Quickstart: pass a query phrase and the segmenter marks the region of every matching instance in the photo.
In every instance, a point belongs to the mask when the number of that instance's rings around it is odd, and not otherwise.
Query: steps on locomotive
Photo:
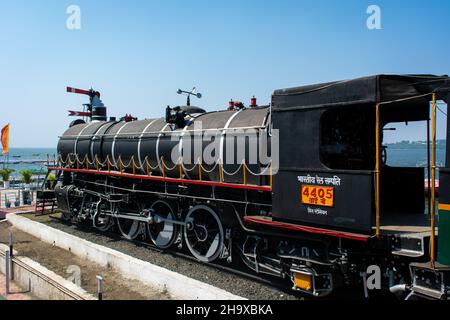
[[[413,258],[417,258],[422,257],[428,255],[429,251],[430,233],[415,233],[411,234],[402,234],[393,236],[391,244],[392,248],[392,254],[395,255],[404,256]]]
[[[428,215],[416,214],[405,214],[391,215],[387,214],[381,217],[380,230],[381,228],[382,235],[388,236],[391,240],[391,253],[394,255],[416,258],[427,256],[429,253],[430,231],[430,220]]]
[[[429,262],[423,263],[417,263],[415,262],[410,264],[410,269],[412,281],[411,288],[412,295],[416,295],[423,298],[431,298],[441,300],[449,299],[450,287],[450,266],[443,265],[437,262],[434,263],[434,265]]]

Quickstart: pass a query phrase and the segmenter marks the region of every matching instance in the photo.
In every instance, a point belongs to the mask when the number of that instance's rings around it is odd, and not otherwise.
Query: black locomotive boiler
[[[138,120],[128,115],[120,120],[109,119],[96,91],[75,91],[91,96],[86,120],[75,120],[60,138],[58,145],[59,161],[52,169],[60,174],[56,188],[58,203],[65,219],[77,223],[89,223],[100,231],[116,230],[128,239],[145,238],[162,250],[187,250],[201,262],[212,263],[223,260],[233,265],[238,260],[254,272],[278,278],[294,289],[318,297],[327,295],[341,287],[361,287],[368,296],[371,289],[386,289],[408,298],[421,297],[445,299],[450,288],[450,204],[450,182],[447,177],[448,157],[445,167],[439,169],[440,193],[436,202],[435,127],[437,101],[449,102],[450,80],[447,76],[415,75],[378,75],[363,78],[273,91],[271,105],[257,107],[255,98],[249,107],[231,102],[227,110],[208,112],[198,107],[186,106],[167,108],[165,118]],[[387,151],[383,144],[383,130],[389,123],[431,121],[431,136],[426,139],[432,153],[426,168],[391,167],[386,163]]]

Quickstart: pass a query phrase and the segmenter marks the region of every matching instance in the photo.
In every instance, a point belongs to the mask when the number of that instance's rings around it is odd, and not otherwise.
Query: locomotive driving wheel
[[[114,225],[114,221],[112,217],[108,214],[109,212],[110,214],[112,205],[107,203],[103,201],[95,203],[95,209],[94,207],[95,212],[93,217],[92,218],[93,226],[98,230],[102,232],[106,232],[108,230]]]
[[[158,248],[162,249],[166,249],[170,247],[174,243],[178,236],[179,230],[179,226],[167,220],[175,220],[176,216],[172,207],[167,201],[158,200],[152,204],[151,209],[153,212],[152,218],[152,222],[147,224],[147,231],[151,240]]]
[[[134,217],[138,218],[145,217],[140,213],[132,212],[128,212],[132,210],[125,210],[127,211],[124,216],[128,216],[125,218],[118,217],[116,218],[118,228],[123,237],[128,240],[134,240],[142,233],[143,227],[143,222],[133,219]],[[118,213],[120,215],[122,210],[119,210]],[[142,212],[142,210],[138,210],[138,212]]]
[[[211,262],[218,258],[223,248],[224,234],[223,228],[220,220],[216,212],[211,208],[205,205],[197,205],[190,210],[187,215],[185,220],[186,226],[184,229],[184,237],[188,248],[194,257],[203,262]]]

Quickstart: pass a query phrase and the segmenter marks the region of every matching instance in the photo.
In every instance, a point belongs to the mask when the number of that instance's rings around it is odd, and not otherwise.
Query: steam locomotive
[[[436,139],[435,130],[437,101],[448,103],[450,96],[450,78],[446,76],[418,75],[377,75],[361,78],[278,90],[274,90],[270,105],[258,106],[252,97],[250,107],[231,101],[227,110],[209,112],[190,105],[167,108],[165,118],[138,120],[128,115],[119,120],[108,118],[98,91],[67,88],[69,92],[85,94],[90,97],[87,112],[78,114],[88,118],[74,120],[58,142],[59,161],[48,169],[59,174],[56,190],[58,204],[64,219],[76,223],[89,223],[100,231],[116,230],[127,239],[148,239],[155,246],[164,250],[186,250],[200,261],[207,263],[226,262],[232,265],[237,260],[256,273],[278,278],[294,290],[321,298],[343,287],[359,287],[369,297],[373,289],[389,290],[406,299],[421,298],[448,299],[450,285],[450,159],[447,155],[445,168],[439,168],[440,193],[436,198]],[[387,163],[387,150],[383,144],[384,130],[389,123],[431,121],[431,136],[426,138],[431,153],[426,168],[391,167]],[[430,183],[426,191],[424,180]]]

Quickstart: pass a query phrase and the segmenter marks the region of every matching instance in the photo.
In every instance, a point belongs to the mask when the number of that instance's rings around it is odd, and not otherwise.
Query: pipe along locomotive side
[[[228,110],[211,112],[192,106],[167,108],[165,119],[138,120],[128,115],[119,121],[106,117],[106,108],[101,102],[99,92],[67,88],[68,91],[90,95],[88,110],[89,121],[75,120],[60,138],[58,145],[59,162],[49,169],[59,173],[56,189],[58,204],[64,219],[77,223],[90,223],[100,231],[116,230],[129,240],[145,237],[162,250],[187,250],[200,261],[208,263],[224,260],[230,263],[239,260],[256,273],[278,277],[293,289],[318,297],[325,296],[342,287],[360,287],[368,297],[373,289],[390,290],[402,298],[422,298],[447,299],[450,286],[450,159],[447,155],[446,166],[439,169],[440,189],[437,211],[435,197],[435,150],[436,100],[448,103],[450,96],[450,79],[446,76],[416,75],[379,75],[362,78],[274,91],[270,106],[257,106],[254,97],[249,108],[231,101]],[[383,128],[390,123],[428,121],[432,121],[431,158],[428,162],[430,188],[425,192],[425,168],[390,167],[386,162],[386,149],[383,145]]]

